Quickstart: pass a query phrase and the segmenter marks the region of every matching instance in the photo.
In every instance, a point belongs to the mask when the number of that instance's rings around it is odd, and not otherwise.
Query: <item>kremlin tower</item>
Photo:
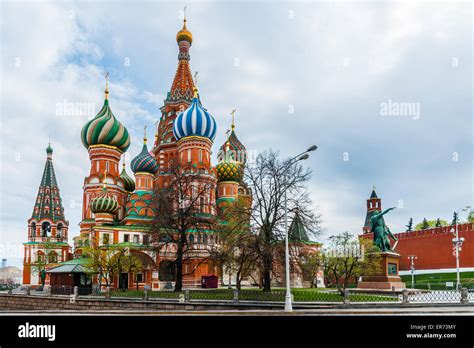
[[[42,178],[31,218],[28,221],[28,242],[24,243],[23,284],[28,285],[38,285],[42,283],[41,278],[41,273],[49,266],[53,266],[59,262],[67,261],[69,257],[70,246],[68,244],[68,229],[69,223],[65,218],[59,188],[57,183],[52,160],[53,150],[49,144],[46,150],[47,156]]]
[[[367,210],[365,222],[363,228],[363,232],[364,234],[372,232],[371,231],[370,219],[372,216],[374,211],[380,211],[382,210],[381,205],[381,200],[377,195],[375,191],[375,187],[374,186],[369,199],[367,199]]]

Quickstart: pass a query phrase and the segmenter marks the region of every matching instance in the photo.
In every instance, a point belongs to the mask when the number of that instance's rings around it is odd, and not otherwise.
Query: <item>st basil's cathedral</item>
[[[146,285],[153,290],[157,290],[174,281],[173,256],[177,249],[171,244],[162,252],[154,252],[150,242],[151,227],[154,220],[153,195],[155,190],[169,187],[172,180],[171,169],[177,167],[189,174],[195,174],[210,187],[200,206],[200,213],[216,216],[218,207],[242,197],[251,201],[249,189],[243,181],[243,172],[247,157],[247,151],[236,135],[233,116],[230,132],[225,143],[220,148],[217,156],[219,163],[214,167],[211,162],[212,146],[218,128],[215,118],[203,105],[190,69],[190,48],[193,42],[192,33],[188,30],[184,19],[183,28],[175,35],[179,50],[178,65],[171,87],[161,108],[161,115],[152,146],[148,147],[145,127],[142,150],[131,160],[130,167],[135,179],[128,173],[124,155],[130,145],[130,136],[127,129],[113,113],[109,97],[108,78],[106,82],[104,102],[98,114],[83,126],[80,136],[90,160],[90,171],[84,180],[83,191],[82,218],[79,224],[80,235],[74,238],[74,254],[67,242],[69,224],[66,220],[52,163],[52,148],[48,145],[46,165],[32,216],[28,221],[28,242],[24,243],[25,251],[23,284],[41,285],[41,275],[33,270],[33,265],[41,258],[48,260],[48,266],[61,269],[58,273],[70,274],[81,271],[82,250],[91,245],[125,247],[139,259],[144,269],[140,272],[118,274],[113,281],[113,287],[127,288],[135,285],[142,288]],[[203,275],[222,276],[220,269],[205,260],[211,247],[218,242],[218,237],[210,230],[190,230],[187,236],[191,251],[183,267],[183,286],[198,286]],[[63,284],[68,282],[67,278],[55,277]]]

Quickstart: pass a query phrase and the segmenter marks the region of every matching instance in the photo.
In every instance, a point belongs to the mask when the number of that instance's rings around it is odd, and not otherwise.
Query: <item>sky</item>
[[[398,206],[386,219],[392,231],[401,232],[411,216],[416,224],[424,218],[452,220],[453,211],[473,202],[472,37],[472,4],[468,2],[346,2],[190,1],[184,2],[144,1],[32,1],[16,2],[3,0],[1,4],[0,231],[0,258],[6,257],[10,265],[22,266],[22,244],[27,239],[27,221],[31,216],[46,157],[45,149],[50,136],[55,170],[72,239],[79,231],[83,181],[89,170],[88,154],[80,139],[81,128],[102,106],[106,71],[110,74],[110,105],[115,115],[129,130],[132,144],[127,152],[127,162],[140,152],[144,125],[148,126],[148,138],[153,139],[153,129],[176,70],[178,50],[175,37],[182,25],[183,7],[187,5],[187,26],[194,38],[190,52],[192,73],[198,71],[198,85],[202,103],[217,118],[218,134],[214,142],[214,159],[230,125],[232,109],[236,109],[236,133],[252,155],[270,148],[280,151],[282,157],[294,156],[314,143],[319,148],[302,164],[313,172],[309,186],[316,210],[322,215],[323,241],[330,235],[348,231],[356,235],[361,233],[366,211],[366,201],[374,185],[384,207]]]

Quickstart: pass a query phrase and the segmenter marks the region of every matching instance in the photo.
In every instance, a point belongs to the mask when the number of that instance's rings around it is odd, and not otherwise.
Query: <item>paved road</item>
[[[240,310],[218,311],[174,311],[164,310],[160,311],[154,310],[145,310],[141,311],[127,310],[91,311],[68,311],[64,310],[36,311],[16,311],[0,310],[0,315],[23,315],[40,316],[63,315],[79,316],[88,315],[159,315],[173,316],[175,315],[182,316],[184,315],[189,316],[217,316],[222,315],[226,316],[233,315],[257,316],[308,315],[312,316],[317,315],[345,315],[343,316],[352,315],[439,315],[443,316],[450,315],[474,315],[474,305],[466,305],[464,306],[433,306],[393,308],[394,307],[370,308],[346,308],[324,309],[314,309],[296,310],[292,313],[287,313],[281,310]]]

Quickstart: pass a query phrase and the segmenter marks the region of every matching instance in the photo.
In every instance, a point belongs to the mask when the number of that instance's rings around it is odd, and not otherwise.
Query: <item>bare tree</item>
[[[376,274],[380,267],[380,259],[376,249],[371,249],[365,252],[360,243],[355,236],[346,231],[346,232],[329,237],[329,245],[330,249],[323,254],[322,261],[326,279],[335,284],[338,291],[343,295],[350,282],[355,280],[362,272],[366,275]]]
[[[175,164],[170,170],[167,185],[163,187],[157,187],[154,193],[154,207],[155,215],[150,232],[151,242],[156,248],[157,253],[172,262],[176,271],[176,279],[174,291],[179,292],[183,287],[183,268],[184,262],[193,256],[193,245],[187,238],[190,231],[201,231],[212,230],[215,222],[215,207],[210,198],[212,193],[215,189],[215,183],[210,175],[196,173],[190,168],[183,168]],[[200,263],[210,260],[206,258],[201,258],[199,263],[187,274],[192,274]]]
[[[253,201],[250,216],[250,226],[256,237],[256,248],[261,264],[263,275],[263,291],[270,291],[275,247],[284,237],[284,215],[285,211],[284,194],[287,194],[287,206],[290,211],[297,210],[306,229],[311,235],[316,236],[321,232],[319,228],[320,216],[316,214],[306,185],[310,178],[310,170],[304,170],[300,163],[291,165],[290,160],[280,160],[278,152],[270,151],[258,154],[255,162],[251,165],[246,167],[245,178],[252,192]]]
[[[252,234],[249,228],[249,219],[250,207],[245,199],[240,198],[235,201],[227,203],[225,206],[219,209],[218,222],[215,227],[215,232],[219,239],[219,243],[212,248],[211,255],[211,259],[223,268],[223,274],[227,272],[235,275],[237,289],[241,289],[242,281],[246,278],[250,277],[251,273],[255,270],[255,266],[258,256],[256,252],[256,239],[254,234]]]

